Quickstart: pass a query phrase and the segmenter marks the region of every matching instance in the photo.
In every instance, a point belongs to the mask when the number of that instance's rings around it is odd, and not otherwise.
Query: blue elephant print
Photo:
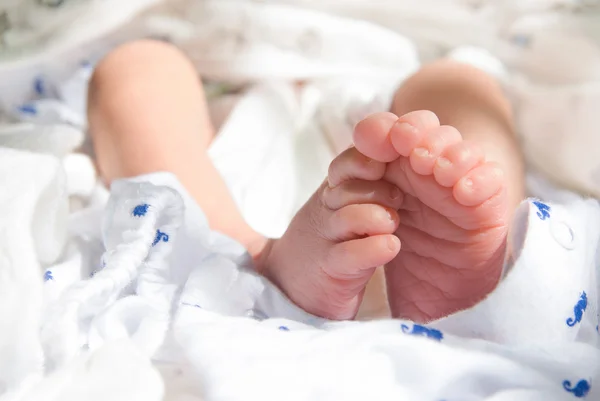
[[[542,220],[547,220],[550,216],[551,207],[550,206],[539,201],[535,201],[531,202],[538,208],[537,216]]]
[[[574,385],[568,380],[563,381],[563,388],[568,392],[572,393],[575,397],[579,398],[583,398],[590,392],[591,386],[588,381],[582,379]]]
[[[52,271],[49,270],[44,273],[44,281],[53,281],[54,279]]]
[[[573,309],[574,311],[574,317],[571,317],[566,320],[566,324],[571,327],[578,323],[582,321],[583,314],[587,307],[588,302],[586,293],[582,292],[579,300]]]
[[[401,328],[403,333],[409,334],[417,336],[421,336],[436,340],[437,341],[441,341],[443,338],[443,334],[441,331],[416,324],[413,324],[412,329],[408,326],[402,323]]]

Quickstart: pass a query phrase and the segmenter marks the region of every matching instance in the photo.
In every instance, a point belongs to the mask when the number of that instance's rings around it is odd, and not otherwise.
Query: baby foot
[[[401,223],[395,233],[402,242],[401,252],[385,266],[390,306],[393,316],[423,322],[442,317],[475,304],[488,294],[496,285],[502,272],[509,214],[509,204],[503,170],[494,163],[486,162],[481,148],[472,142],[463,141],[460,133],[453,127],[440,125],[436,116],[432,112],[420,111],[411,113],[399,118],[391,113],[379,113],[364,120],[357,125],[354,136],[356,148],[368,157],[381,162],[388,162],[384,179],[401,189],[404,195],[398,212]]]
[[[331,163],[327,179],[297,214],[281,239],[273,241],[259,264],[258,270],[281,288],[291,300],[308,312],[330,319],[351,319],[356,315],[367,283],[377,267],[391,261],[399,252],[400,242],[393,233],[397,230],[399,221],[397,211],[402,203],[402,195],[398,188],[381,179],[385,174],[386,164],[366,158],[353,147],[342,153]]]

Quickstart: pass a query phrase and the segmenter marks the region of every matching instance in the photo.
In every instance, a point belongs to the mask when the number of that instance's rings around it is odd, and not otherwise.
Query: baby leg
[[[257,258],[267,240],[252,229],[244,220],[236,206],[224,182],[208,157],[207,150],[213,138],[214,130],[210,122],[200,80],[192,64],[173,46],[157,41],[144,40],[123,45],[110,53],[97,66],[90,84],[88,107],[89,124],[101,177],[108,186],[114,179],[161,171],[174,173],[205,212],[212,229],[223,233],[239,241]]]

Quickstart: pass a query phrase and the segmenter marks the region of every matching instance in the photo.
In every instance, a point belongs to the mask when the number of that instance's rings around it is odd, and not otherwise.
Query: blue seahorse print
[[[135,217],[141,217],[146,215],[149,207],[151,205],[147,204],[142,204],[138,205],[133,209],[132,214]]]
[[[443,338],[443,334],[441,331],[416,324],[413,324],[411,332],[410,328],[407,325],[403,324],[401,326],[403,333],[409,334],[417,336],[422,336],[433,339],[440,342]]]
[[[197,304],[194,304],[186,302],[182,302],[182,305],[201,309],[203,308],[199,305]]]
[[[286,326],[280,326],[277,328],[281,331],[290,331],[290,329]]]
[[[31,104],[25,104],[23,105],[18,107],[18,111],[24,114],[32,115],[37,115],[38,111],[35,105]]]
[[[581,295],[579,300],[573,309],[574,313],[574,317],[571,317],[566,320],[566,324],[571,327],[578,323],[582,321],[583,314],[587,307],[588,302],[587,295],[584,290]]]
[[[65,3],[65,0],[42,0],[37,2],[47,7],[56,8],[60,7],[61,6]]]
[[[49,270],[44,273],[44,281],[52,281],[54,280],[52,271]]]
[[[589,392],[591,388],[591,384],[587,381],[582,379],[574,385],[568,380],[563,381],[563,388],[567,391],[571,393],[578,398],[582,398],[586,396]]]
[[[525,48],[529,47],[531,43],[531,36],[520,34],[521,35],[516,35],[511,38],[511,41],[516,45]]]
[[[98,269],[94,270],[90,273],[90,278],[93,278],[98,272],[106,267],[106,263],[103,258],[102,260],[101,258],[101,265]]]
[[[169,237],[168,234],[164,233],[159,230],[157,230],[155,238],[152,244],[153,247],[158,244],[162,239],[163,242],[167,242],[169,241]]]
[[[551,207],[539,201],[533,201],[533,203],[538,209],[537,215],[541,220],[545,220],[549,218],[550,216]]]
[[[34,89],[37,95],[43,96],[44,95],[46,91],[45,89],[45,85],[44,81],[41,77],[37,77],[34,81]]]

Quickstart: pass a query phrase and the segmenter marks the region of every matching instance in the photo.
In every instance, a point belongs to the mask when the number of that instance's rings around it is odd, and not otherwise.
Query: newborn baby
[[[331,319],[352,319],[357,313],[367,283],[378,266],[385,265],[389,299],[393,316],[424,322],[473,306],[496,287],[503,269],[508,223],[517,205],[523,198],[523,166],[513,133],[510,106],[495,80],[475,67],[444,60],[424,67],[398,89],[390,112],[382,112],[364,119],[355,127],[354,146],[338,155],[331,165],[327,179],[295,217],[281,239],[267,239],[253,230],[243,219],[221,177],[206,153],[214,135],[202,91],[194,66],[174,46],[154,41],[138,41],[117,48],[96,67],[89,91],[89,122],[101,175],[108,185],[115,179],[159,171],[174,173],[202,208],[212,228],[242,243],[254,258],[257,271],[272,280],[295,303],[310,313]]]

